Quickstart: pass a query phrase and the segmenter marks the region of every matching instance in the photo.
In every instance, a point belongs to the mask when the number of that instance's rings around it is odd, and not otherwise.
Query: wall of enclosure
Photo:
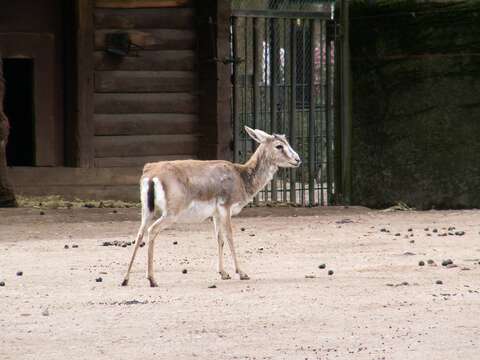
[[[384,207],[402,201],[417,208],[471,208],[480,206],[480,160],[480,2],[468,1],[416,3],[412,1],[354,1],[351,7],[351,38],[353,85],[353,203],[375,207]]]

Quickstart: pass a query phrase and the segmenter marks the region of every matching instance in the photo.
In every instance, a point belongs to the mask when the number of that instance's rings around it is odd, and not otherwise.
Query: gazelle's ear
[[[251,138],[255,140],[256,142],[260,143],[264,142],[269,139],[273,137],[273,136],[261,130],[257,129],[254,130],[247,126],[245,126],[245,130]]]

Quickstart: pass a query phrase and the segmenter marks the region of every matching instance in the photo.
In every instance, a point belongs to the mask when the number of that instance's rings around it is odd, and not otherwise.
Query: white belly
[[[215,212],[216,206],[216,201],[192,201],[189,206],[178,215],[177,222],[184,223],[192,223],[201,222],[213,216]]]

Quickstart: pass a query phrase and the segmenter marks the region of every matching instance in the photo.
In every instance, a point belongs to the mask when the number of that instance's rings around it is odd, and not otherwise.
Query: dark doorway
[[[7,162],[8,166],[35,166],[35,130],[33,93],[34,65],[32,59],[9,59],[7,58],[3,60],[3,71],[6,84],[6,90],[4,102],[5,111],[10,123],[10,134],[6,150],[7,154]]]

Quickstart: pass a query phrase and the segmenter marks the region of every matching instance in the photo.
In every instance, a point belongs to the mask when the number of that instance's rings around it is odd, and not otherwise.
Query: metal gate
[[[333,203],[336,185],[335,176],[335,129],[336,115],[334,110],[335,70],[333,7],[328,3],[309,11],[298,9],[233,9],[231,25],[233,91],[234,161],[245,162],[255,149],[254,142],[243,132],[244,125],[274,133],[285,134],[302,159],[303,165],[298,169],[281,169],[273,180],[256,198],[256,203],[286,203],[305,206],[329,205]]]

